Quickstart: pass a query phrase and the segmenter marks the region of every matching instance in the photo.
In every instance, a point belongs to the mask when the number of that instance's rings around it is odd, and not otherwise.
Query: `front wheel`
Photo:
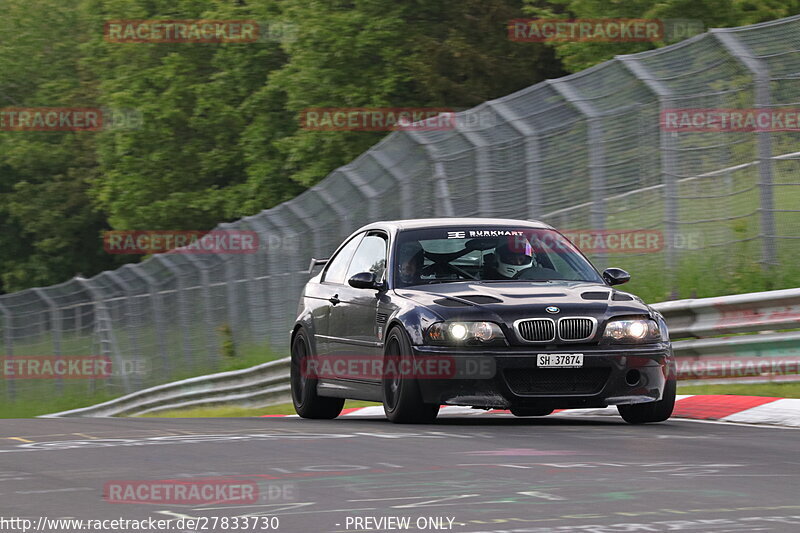
[[[677,381],[674,379],[667,379],[665,389],[661,400],[657,401],[638,404],[624,405],[617,406],[619,413],[624,420],[631,424],[636,424],[660,422],[667,420],[673,412],[676,394],[676,385]]]
[[[334,419],[341,413],[344,403],[344,399],[318,396],[316,388],[317,380],[309,372],[308,362],[311,355],[308,341],[304,330],[299,330],[292,343],[291,355],[290,376],[292,399],[295,410],[301,417],[311,419]]]
[[[388,419],[394,423],[429,423],[435,420],[439,410],[439,404],[428,404],[423,402],[417,380],[413,376],[413,371],[404,373],[404,369],[413,368],[413,364],[408,364],[412,358],[411,344],[406,333],[400,327],[394,327],[387,336],[384,358],[384,369],[382,382],[384,411]]]

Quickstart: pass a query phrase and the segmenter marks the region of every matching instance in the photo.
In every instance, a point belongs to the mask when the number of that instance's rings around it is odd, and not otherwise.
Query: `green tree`
[[[526,15],[536,18],[583,19],[629,18],[667,20],[672,19],[688,19],[700,21],[705,28],[742,26],[789,16],[800,13],[800,0],[627,0],[623,2],[611,2],[604,0],[524,0]],[[666,42],[639,43],[633,42],[555,42],[551,44],[567,70],[576,72],[612,58],[617,55],[629,54],[664,46]]]
[[[286,94],[286,107],[297,115],[308,107],[435,107],[466,108],[509,93],[550,77],[557,77],[563,73],[549,49],[544,45],[512,42],[506,37],[507,20],[523,16],[520,2],[505,0],[419,0],[404,2],[385,0],[332,1],[284,0],[284,19],[299,28],[298,39],[287,45],[289,62],[270,79],[269,85]],[[377,133],[298,130],[276,144],[282,154],[286,170],[296,182],[306,186],[313,185],[335,168],[348,162],[380,139],[382,135]]]
[[[274,19],[275,2],[263,1],[252,6],[237,2],[218,2],[213,0],[147,1],[95,0],[93,7],[95,36],[85,48],[88,60],[99,82],[103,103],[109,107],[138,109],[142,114],[142,128],[131,131],[109,132],[99,136],[98,156],[102,173],[93,185],[93,195],[115,229],[207,229],[224,220],[230,220],[271,206],[296,194],[299,189],[275,173],[256,176],[247,169],[252,160],[245,151],[241,135],[254,123],[259,123],[260,110],[253,105],[251,98],[257,98],[270,73],[286,61],[278,42],[236,43],[113,43],[104,41],[99,30],[105,21],[111,19]],[[267,141],[272,132],[261,130],[263,140]],[[249,202],[242,202],[250,194]]]
[[[563,73],[551,49],[543,45],[511,42],[506,35],[507,20],[521,16],[522,0],[412,0],[404,3],[385,0],[330,1],[270,0],[7,0],[7,10],[0,24],[0,71],[14,74],[0,78],[0,100],[3,106],[74,106],[137,110],[143,120],[138,128],[93,132],[0,132],[0,259],[2,291],[62,281],[78,272],[90,275],[132,258],[104,254],[99,233],[106,229],[203,229],[271,207],[294,196],[379,141],[383,133],[305,131],[299,128],[298,114],[307,107],[469,107]],[[124,19],[200,19],[253,19],[290,30],[283,40],[268,38],[254,44],[141,44],[108,42],[102,34],[106,21]]]
[[[93,272],[116,265],[119,260],[102,253],[99,232],[106,227],[102,214],[93,209],[88,195],[89,183],[98,174],[93,133],[87,132],[35,132],[7,131],[0,134],[0,291],[10,291],[62,281],[80,272]],[[94,105],[95,85],[81,65],[80,45],[86,34],[85,22],[80,11],[60,0],[8,0],[0,23],[0,107],[89,107]]]

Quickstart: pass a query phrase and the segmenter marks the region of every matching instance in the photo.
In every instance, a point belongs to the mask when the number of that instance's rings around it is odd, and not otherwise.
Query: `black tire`
[[[423,402],[417,380],[411,377],[401,375],[396,364],[385,364],[382,386],[384,411],[388,419],[394,423],[416,423],[423,424],[433,422],[438,414],[439,404],[428,404]],[[392,359],[395,363],[411,357],[411,344],[405,331],[398,327],[394,327],[387,335],[385,347],[385,361]]]
[[[541,408],[511,408],[510,410],[513,415],[519,417],[542,416],[546,416],[552,413],[555,409]]]
[[[317,380],[310,377],[302,370],[308,367],[303,363],[310,355],[310,346],[303,330],[298,330],[292,343],[291,356],[290,375],[292,398],[295,410],[300,417],[311,419],[334,419],[341,413],[345,400],[341,398],[322,397],[317,394]]]
[[[640,404],[622,405],[617,406],[619,413],[624,420],[631,424],[637,424],[661,422],[667,420],[673,412],[676,394],[676,385],[677,381],[674,379],[668,379],[665,385],[665,389],[661,400],[654,402],[649,402]]]

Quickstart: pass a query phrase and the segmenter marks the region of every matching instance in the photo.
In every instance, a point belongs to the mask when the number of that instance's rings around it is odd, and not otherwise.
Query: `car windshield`
[[[488,227],[470,226],[417,229],[399,232],[395,247],[395,286],[402,287],[416,285],[462,281],[500,282],[515,281],[546,282],[551,281],[573,281],[604,282],[595,269],[565,237],[553,230],[494,226]]]

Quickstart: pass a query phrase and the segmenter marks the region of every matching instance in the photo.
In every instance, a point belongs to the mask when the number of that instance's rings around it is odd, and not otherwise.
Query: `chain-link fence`
[[[0,354],[7,358],[34,355],[72,356],[96,354],[109,358],[119,370],[109,379],[83,381],[79,387],[116,394],[220,368],[226,341],[242,352],[247,346],[269,346],[279,354],[285,350],[310,257],[327,257],[350,232],[373,220],[443,216],[485,216],[543,220],[561,229],[590,232],[651,230],[662,234],[662,245],[646,250],[595,250],[589,254],[600,269],[613,264],[633,271],[632,290],[654,300],[738,292],[797,285],[800,275],[796,262],[800,248],[800,149],[796,131],[668,131],[663,118],[670,110],[749,108],[772,110],[800,105],[800,16],[748,27],[713,31],[665,48],[615,59],[568,77],[539,84],[459,114],[452,131],[398,131],[294,200],[217,229],[253,230],[261,237],[258,253],[221,255],[163,254],[116,271],[0,297]],[[39,393],[34,381],[2,380],[8,399]],[[66,383],[56,382],[40,394],[63,392]]]

